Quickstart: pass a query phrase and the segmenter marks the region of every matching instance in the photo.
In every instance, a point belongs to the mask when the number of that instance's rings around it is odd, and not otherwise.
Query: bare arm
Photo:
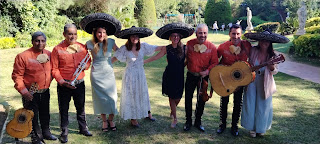
[[[115,57],[112,57],[111,61],[113,65],[114,61],[115,62],[119,60]]]
[[[115,44],[117,43],[114,43],[113,48],[114,51],[117,51],[119,49],[117,45]]]
[[[145,60],[144,59],[144,64],[151,62],[158,59],[162,57],[166,54],[166,48],[162,48],[164,49],[160,49],[162,50],[156,55],[149,58]]]
[[[160,51],[164,48],[165,50],[165,46],[159,46],[154,50],[156,51]]]

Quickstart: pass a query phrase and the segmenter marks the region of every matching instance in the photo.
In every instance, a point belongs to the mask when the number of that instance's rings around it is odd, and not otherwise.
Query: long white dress
[[[150,107],[150,103],[149,99],[148,88],[146,79],[143,64],[144,66],[144,56],[152,56],[157,46],[146,44],[148,43],[142,43],[137,57],[132,51],[128,51],[125,45],[121,46],[119,50],[117,50],[114,56],[121,62],[126,62],[126,67],[122,79],[122,88],[121,93],[120,110],[120,114],[121,118],[125,120],[130,119],[140,119],[148,116],[148,112],[151,108]]]

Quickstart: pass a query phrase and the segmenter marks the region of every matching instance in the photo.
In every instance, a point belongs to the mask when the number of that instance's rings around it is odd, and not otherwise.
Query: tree
[[[151,27],[156,25],[157,20],[156,15],[155,5],[153,0],[137,0],[136,3],[137,8],[135,12],[135,13],[138,18],[138,22],[140,27],[146,27],[151,28]]]
[[[232,19],[231,14],[231,9],[230,4],[228,0],[208,0],[205,10],[205,14],[204,15],[205,18],[205,22],[208,26],[212,26],[215,21],[218,21],[218,25],[220,25],[223,23],[227,24],[227,23],[231,22]]]
[[[180,13],[193,14],[195,13],[199,6],[198,7],[199,1],[200,0],[180,0],[180,2],[178,4],[178,10]]]
[[[154,2],[156,6],[156,12],[157,18],[164,17],[166,14],[171,13],[177,13],[177,9],[178,3],[176,0],[154,0]]]

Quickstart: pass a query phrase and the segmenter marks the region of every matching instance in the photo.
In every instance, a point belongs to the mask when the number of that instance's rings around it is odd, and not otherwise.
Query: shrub
[[[268,22],[261,19],[257,16],[253,16],[251,20],[253,26],[255,26]],[[242,20],[240,24],[243,29],[246,29],[247,25],[247,17],[241,17],[239,18],[238,19],[238,20]]]
[[[232,18],[231,8],[230,4],[228,0],[208,0],[207,4],[206,5],[204,17],[205,21],[206,24],[211,27],[214,23],[216,21],[218,22],[218,26],[221,26],[223,22],[224,23],[227,24],[231,22]]]
[[[305,29],[306,31],[306,33],[313,34],[320,34],[320,25],[318,26],[312,26]]]
[[[22,32],[18,32],[16,35],[15,40],[18,48],[19,47],[31,47],[32,45],[31,38],[31,34],[27,32],[21,33]]]
[[[296,55],[300,56],[309,57],[320,57],[320,48],[319,50],[320,44],[320,34],[305,34],[300,36],[296,39],[293,40],[294,51]]]
[[[289,24],[284,22],[282,23],[281,24],[278,33],[279,31],[281,35],[286,35],[293,34],[296,29],[296,28],[293,27]]]
[[[280,23],[278,22],[267,22],[269,23],[264,23],[259,25],[254,28],[254,31],[261,32],[266,31],[264,30],[269,29],[274,33],[278,32],[278,31],[280,27]]]
[[[16,24],[12,22],[12,20],[10,16],[4,15],[6,16],[1,16],[0,19],[1,23],[0,21],[0,28],[1,26],[0,33],[0,37],[10,37],[14,35],[18,30],[16,27]]]
[[[314,17],[306,21],[306,29],[307,27],[316,26],[320,26],[320,17]]]
[[[139,26],[142,27],[146,27],[150,28],[154,26],[155,26],[157,20],[156,18],[156,14],[154,0],[137,0],[136,3],[136,4],[138,8],[139,13],[137,13]]]
[[[4,37],[0,38],[0,49],[6,49],[15,48],[16,47],[16,43],[13,37]]]

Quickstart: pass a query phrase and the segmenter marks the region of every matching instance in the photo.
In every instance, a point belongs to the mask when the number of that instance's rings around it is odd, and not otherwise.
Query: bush
[[[257,16],[253,16],[251,20],[253,26],[255,26],[268,22],[261,19]],[[247,25],[247,17],[242,17],[238,18],[238,20],[242,20],[240,24],[242,28],[242,29],[246,29]]]
[[[18,48],[19,47],[31,47],[32,45],[31,38],[31,34],[27,32],[21,33],[22,32],[18,32],[16,35],[15,40]]]
[[[289,24],[284,22],[282,23],[281,24],[278,33],[279,31],[281,35],[286,35],[293,34],[296,29],[296,28],[293,27]]]
[[[259,25],[254,28],[254,31],[261,32],[265,31],[266,29],[270,29],[273,33],[277,33],[278,32],[280,27],[280,23],[278,22],[267,22],[269,23],[264,23]]]
[[[139,26],[142,27],[153,28],[151,27],[155,26],[157,20],[156,18],[156,14],[154,0],[137,0],[136,2],[137,8],[139,12],[137,13]]]
[[[82,30],[77,30],[77,33],[78,39],[85,38],[91,39],[92,38],[92,34],[90,34]]]
[[[13,37],[4,37],[0,38],[0,49],[6,49],[15,48],[16,47],[16,43]]]
[[[296,55],[300,56],[309,57],[320,57],[320,48],[319,50],[320,44],[320,34],[305,34],[300,36],[296,39],[293,40],[294,51]]]
[[[0,21],[0,28],[1,26],[0,33],[0,37],[11,37],[19,30],[16,28],[16,24],[12,22],[12,20],[10,16],[4,15],[6,16],[1,16],[0,19],[1,23]]]
[[[320,26],[320,17],[314,17],[306,21],[306,28],[313,26]]]
[[[305,29],[306,31],[306,33],[313,34],[320,34],[320,25],[318,26],[312,26]]]
[[[208,0],[207,4],[206,5],[204,16],[205,22],[207,25],[211,27],[214,23],[216,21],[218,22],[218,26],[222,27],[221,26],[223,23],[227,24],[231,22],[232,18],[231,8],[230,4],[228,0]]]

